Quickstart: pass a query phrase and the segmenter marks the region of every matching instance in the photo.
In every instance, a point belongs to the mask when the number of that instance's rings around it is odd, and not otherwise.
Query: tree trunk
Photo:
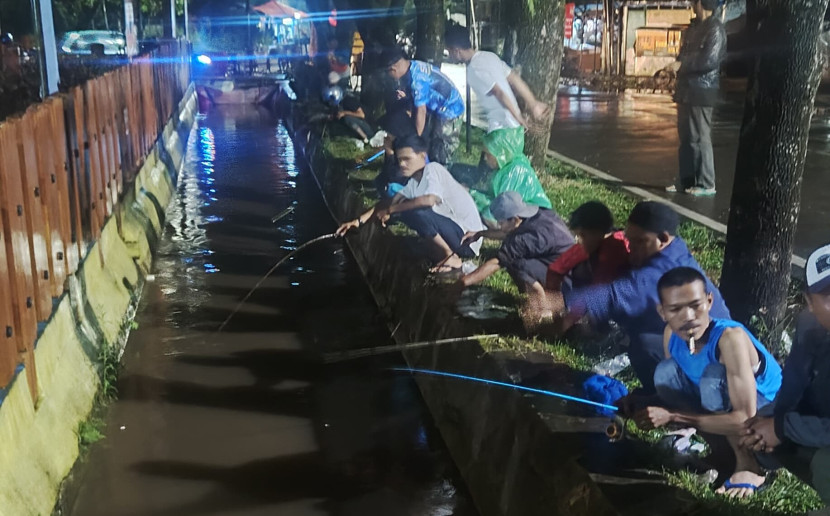
[[[564,12],[565,0],[521,0],[516,4],[517,56],[517,63],[521,68],[521,75],[538,99],[549,104],[551,108],[546,120],[533,123],[534,128],[526,134],[525,152],[538,172],[543,170],[553,121],[563,53],[564,31]]]
[[[802,178],[807,149],[809,128],[820,74],[819,35],[828,0],[750,0],[747,4],[747,25],[753,46],[743,122],[740,137],[729,220],[721,289],[734,318],[746,324],[752,322],[770,332],[768,345],[779,352],[780,328],[790,279],[793,242],[799,213]]]
[[[445,28],[444,0],[414,0],[417,11],[416,51],[415,58],[422,61],[428,62],[440,67],[443,59],[443,39]]]

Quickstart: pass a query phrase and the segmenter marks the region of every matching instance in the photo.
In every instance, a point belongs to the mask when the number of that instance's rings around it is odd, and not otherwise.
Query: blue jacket
[[[593,321],[600,322],[614,320],[632,337],[642,334],[662,334],[666,324],[658,313],[656,307],[659,303],[657,284],[664,273],[676,267],[690,267],[703,272],[682,239],[676,236],[668,246],[648,260],[642,267],[630,270],[627,274],[609,284],[592,286],[565,293],[565,302],[570,311],[585,312]],[[710,312],[711,318],[732,319],[719,291],[707,277],[707,290],[713,294],[713,305]]]
[[[782,441],[813,448],[821,448],[830,446],[830,365],[830,332],[821,326],[813,315],[805,310],[798,319],[796,330],[796,338],[784,368],[782,386],[774,402],[775,431],[777,435]]]

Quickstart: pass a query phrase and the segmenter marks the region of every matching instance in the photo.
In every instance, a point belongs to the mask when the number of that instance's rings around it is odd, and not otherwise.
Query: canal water
[[[147,282],[123,359],[124,368],[118,384],[119,396],[105,415],[105,439],[94,444],[65,491],[62,514],[74,516],[305,515],[471,516],[477,514],[411,377],[387,370],[403,362],[397,356],[324,366],[320,360],[321,353],[393,343],[356,266],[340,240],[327,240],[296,255],[263,284],[219,335],[215,331],[240,300],[278,259],[308,240],[336,229],[309,172],[301,167],[284,124],[267,111],[247,106],[226,106],[200,117],[190,137],[186,161],[154,265],[154,276]],[[294,211],[274,224],[270,219],[291,205]]]

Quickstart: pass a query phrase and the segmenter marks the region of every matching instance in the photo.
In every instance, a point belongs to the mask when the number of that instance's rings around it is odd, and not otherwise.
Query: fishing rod
[[[277,222],[294,211],[295,207],[293,206],[289,206],[289,207],[282,211],[276,215],[271,219],[271,223],[275,223]]]
[[[390,368],[390,370],[395,371],[414,373],[480,382],[485,384],[511,388],[518,390],[559,398],[567,401],[571,401],[604,409],[617,413],[620,409],[615,406],[560,393],[503,382],[464,375],[431,370],[412,368]],[[602,430],[612,443],[621,440],[625,434],[625,421],[618,415],[614,415],[609,423],[605,424]]]
[[[488,338],[495,338],[500,336],[497,334],[489,334],[485,335],[476,335],[464,337],[442,339],[416,342],[405,344],[374,347],[326,353],[323,356],[323,363],[334,363],[394,352],[454,343],[458,343]]]
[[[383,156],[385,152],[384,148],[379,151],[354,167],[354,170],[359,170],[363,168],[372,162]]]
[[[490,385],[512,388],[518,390],[549,396],[580,403],[616,412],[620,409],[616,406],[593,401],[578,397],[560,393],[503,382],[458,374],[431,370],[411,368],[392,368],[389,370],[396,371],[414,373],[444,377],[475,381]]]
[[[310,245],[327,239],[335,238],[338,236],[335,232],[317,237],[301,245],[287,254],[274,265],[254,286],[243,298],[236,306],[234,309],[222,323],[216,331],[217,334],[222,331],[233,317],[241,308],[251,296],[274,271],[287,260],[305,248]]]

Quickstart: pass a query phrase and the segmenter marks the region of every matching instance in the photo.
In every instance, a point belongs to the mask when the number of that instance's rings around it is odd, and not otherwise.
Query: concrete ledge
[[[445,442],[469,489],[479,511],[484,516],[603,515],[617,513],[578,461],[581,449],[574,441],[574,435],[552,433],[535,408],[532,399],[513,389],[483,388],[480,384],[418,376],[418,384]],[[402,240],[376,225],[368,225],[348,236],[347,241],[382,312],[394,323],[393,336],[400,345],[415,341],[474,334],[485,330],[479,323],[459,316],[440,288],[425,286],[425,271],[405,249]],[[437,370],[510,382],[504,364],[486,352],[474,341],[459,344],[406,351],[404,355],[410,367]],[[320,145],[317,135],[298,132],[293,137],[305,150],[313,173],[336,220],[349,220],[363,210],[360,198],[342,170],[332,168],[319,151]]]
[[[191,86],[174,117],[167,123],[163,135],[139,171],[134,185],[123,197],[114,215],[105,224],[100,238],[87,252],[76,274],[68,278],[64,292],[36,343],[35,356],[39,391],[37,399],[33,399],[27,384],[27,370],[22,367],[0,401],[0,516],[30,516],[51,514],[63,480],[79,456],[77,426],[87,418],[93,407],[99,386],[98,351],[103,347],[123,344],[124,328],[139,293],[142,278],[150,270],[153,249],[162,232],[164,212],[175,191],[175,183],[184,159],[187,139],[195,119],[196,111],[195,89]]]

